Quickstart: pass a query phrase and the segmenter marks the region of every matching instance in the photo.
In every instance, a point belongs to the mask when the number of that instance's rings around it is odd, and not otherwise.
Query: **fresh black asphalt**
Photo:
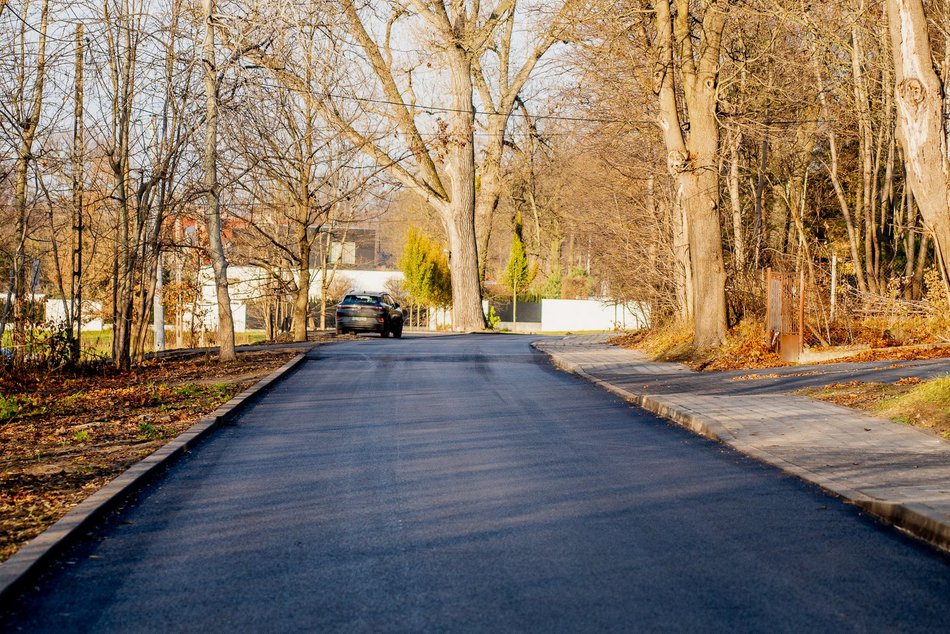
[[[72,551],[0,617],[0,631],[56,632],[521,631],[950,631],[950,560],[813,488],[636,409],[570,375],[555,372],[524,336],[375,337],[323,347],[239,418],[195,450]]]

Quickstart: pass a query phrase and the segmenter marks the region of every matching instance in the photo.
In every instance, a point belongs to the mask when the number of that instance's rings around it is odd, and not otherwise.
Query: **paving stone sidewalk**
[[[604,335],[567,336],[560,338],[545,338],[532,345],[549,355],[556,365],[667,418],[830,491],[942,549],[950,551],[950,443],[930,433],[825,402],[782,392],[783,378],[771,376],[768,391],[750,390],[749,381],[734,381],[739,373],[697,373],[678,363],[651,362],[641,353],[606,344]],[[865,372],[881,380],[889,370],[900,371],[903,376],[933,376],[950,372],[950,363],[943,361],[823,366],[824,382],[850,380]],[[802,372],[787,368],[784,381],[787,392],[801,387]],[[823,374],[804,373],[815,383]]]

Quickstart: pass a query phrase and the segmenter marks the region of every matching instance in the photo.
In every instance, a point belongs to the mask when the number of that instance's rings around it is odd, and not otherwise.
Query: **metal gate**
[[[798,273],[797,285],[794,274],[773,271],[770,267],[766,272],[766,331],[769,338],[770,347],[778,352],[783,361],[794,362],[798,360],[803,348],[804,298],[804,269]]]

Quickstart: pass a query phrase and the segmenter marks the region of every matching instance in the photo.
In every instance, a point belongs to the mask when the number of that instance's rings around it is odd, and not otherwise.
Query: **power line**
[[[429,114],[436,112],[457,113],[468,113],[468,110],[428,104],[408,104],[404,102],[382,99],[307,90],[280,84],[260,83],[256,85],[268,88],[285,89],[303,94],[309,94],[323,98],[330,98],[345,101],[395,106],[411,109],[421,110]],[[655,124],[654,120],[646,120],[556,115],[532,115],[513,111],[509,113],[485,111],[474,109],[470,112],[475,116],[502,116],[528,118],[535,120],[546,120],[595,123],[615,123],[649,125]]]
[[[8,11],[19,21],[30,30],[49,41],[66,44],[70,44],[74,42],[74,40],[70,38],[63,38],[57,37],[48,33],[44,33],[35,27],[11,6],[8,4],[4,7],[4,11]]]
[[[599,123],[624,123],[653,124],[655,121],[641,120],[554,115],[530,115],[513,111],[509,113],[481,111],[472,109],[472,114],[476,116],[502,116],[528,118],[535,120],[546,120]],[[420,109],[430,114],[433,112],[466,113],[466,110],[439,106],[417,104],[413,105],[395,101],[329,93],[324,93],[325,96],[337,99],[369,103],[374,103]]]

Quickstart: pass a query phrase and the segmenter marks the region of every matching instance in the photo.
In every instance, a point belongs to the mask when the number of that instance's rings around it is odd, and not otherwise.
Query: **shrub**
[[[20,410],[22,405],[16,397],[6,397],[0,394],[0,422],[7,422],[16,417]]]

